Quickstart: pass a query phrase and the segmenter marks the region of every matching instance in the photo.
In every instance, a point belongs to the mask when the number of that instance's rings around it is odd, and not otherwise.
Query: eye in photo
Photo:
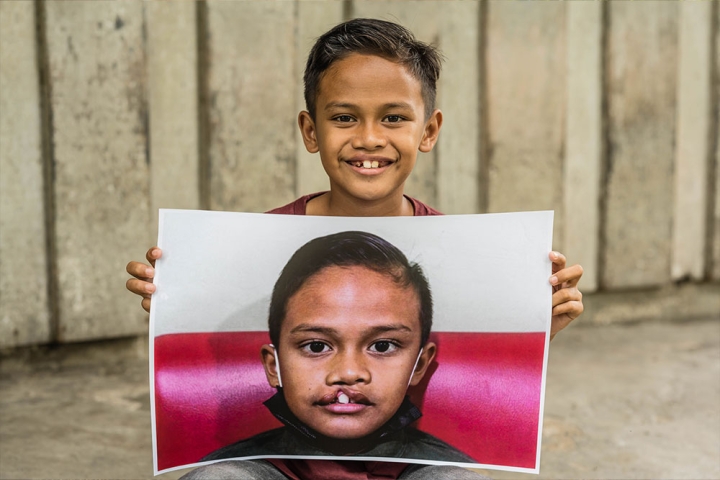
[[[550,319],[549,284],[552,212],[454,216],[427,218],[318,218],[215,212],[162,210],[158,243],[165,255],[156,265],[160,295],[154,296],[151,323],[154,450],[156,472],[226,459],[299,458],[398,461],[536,472],[539,466],[542,407]]]

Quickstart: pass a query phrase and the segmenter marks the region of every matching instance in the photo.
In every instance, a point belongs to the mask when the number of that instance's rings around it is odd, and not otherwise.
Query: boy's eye
[[[329,350],[329,346],[323,342],[317,341],[313,341],[301,347],[308,352],[313,353],[323,353]]]
[[[385,117],[385,120],[389,123],[398,123],[404,119],[401,116],[397,115],[389,115]]]
[[[397,349],[397,345],[396,345],[390,341],[382,340],[383,341],[378,341],[374,343],[370,346],[370,350],[374,352],[381,353],[386,353],[391,352]]]
[[[333,118],[334,120],[343,123],[353,122],[353,117],[349,115],[339,115]]]

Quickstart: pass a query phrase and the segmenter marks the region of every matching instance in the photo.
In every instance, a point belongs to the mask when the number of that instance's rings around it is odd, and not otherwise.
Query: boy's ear
[[[421,381],[430,365],[435,357],[437,348],[433,342],[428,342],[424,347],[417,363],[417,365],[410,381],[410,386],[415,386]]]
[[[271,387],[276,388],[280,386],[280,382],[277,370],[278,368],[276,362],[275,352],[273,346],[266,344],[261,347],[261,358],[268,383]]]
[[[438,140],[439,133],[443,122],[443,117],[442,113],[439,109],[435,109],[432,113],[430,117],[426,122],[424,128],[423,137],[418,148],[420,152],[426,153],[430,152]]]
[[[317,139],[317,135],[315,123],[307,111],[301,111],[298,116],[298,124],[306,148],[309,153],[316,153],[319,151],[319,147]]]

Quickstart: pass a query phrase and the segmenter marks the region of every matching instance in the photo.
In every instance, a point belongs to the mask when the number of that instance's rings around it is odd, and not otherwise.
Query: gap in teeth
[[[379,161],[374,161],[367,160],[360,162],[360,161],[352,163],[355,167],[364,168],[368,169],[379,168]]]

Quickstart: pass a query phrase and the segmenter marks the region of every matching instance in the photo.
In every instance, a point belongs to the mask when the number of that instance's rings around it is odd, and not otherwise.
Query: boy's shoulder
[[[405,431],[405,440],[402,455],[405,458],[422,459],[438,461],[444,461],[464,463],[477,463],[474,459],[449,444],[430,434],[414,428],[407,428]]]
[[[305,195],[286,205],[272,209],[264,213],[274,214],[295,215],[306,215],[306,207],[308,202],[312,199],[328,192],[316,192],[316,193]]]
[[[326,193],[328,192],[316,192],[316,193],[305,195],[286,205],[267,211],[266,213],[274,214],[297,215],[305,215],[306,211],[307,203],[314,198]],[[442,213],[422,202],[406,195],[405,196],[413,205],[415,216],[429,216],[442,215]]]
[[[256,435],[248,439],[242,440],[219,449],[203,457],[201,461],[206,461],[233,458],[238,458],[261,455],[286,454],[286,441],[282,441],[287,427],[280,427]]]

